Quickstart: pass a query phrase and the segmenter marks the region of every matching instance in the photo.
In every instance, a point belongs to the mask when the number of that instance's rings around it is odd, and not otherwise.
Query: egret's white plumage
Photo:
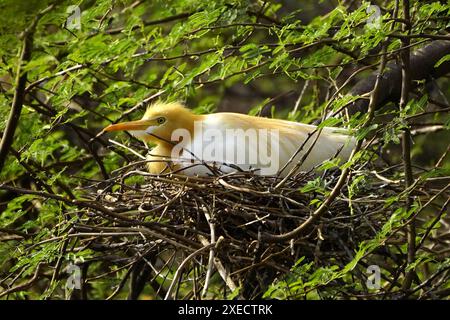
[[[226,173],[236,171],[237,166],[243,170],[256,169],[255,173],[266,174],[276,174],[278,170],[284,167],[299,148],[303,145],[302,149],[280,175],[285,176],[298,162],[316,139],[318,131],[316,126],[283,120],[251,116],[237,113],[218,113],[206,115],[195,115],[178,103],[160,104],[149,107],[142,120],[108,126],[104,131],[127,130],[142,140],[155,143],[156,147],[152,149],[150,159],[154,161],[165,160],[161,162],[150,162],[149,171],[153,173],[168,172],[167,159],[173,160],[170,168],[186,175],[206,175],[211,174],[210,167],[215,167]],[[310,152],[298,170],[307,171],[336,156],[346,162],[357,140],[344,130],[330,127],[324,127]],[[202,161],[207,162],[208,166],[203,165]]]

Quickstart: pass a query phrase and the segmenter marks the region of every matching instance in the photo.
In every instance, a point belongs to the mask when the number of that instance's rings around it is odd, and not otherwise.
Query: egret
[[[119,123],[107,126],[104,130],[108,132],[125,130],[145,143],[151,143],[155,146],[148,157],[148,171],[153,174],[173,172],[189,176],[195,175],[200,176],[211,175],[212,167],[226,173],[238,170],[254,170],[256,174],[286,176],[292,168],[302,171],[313,170],[329,159],[336,158],[347,162],[357,140],[346,130],[333,127],[324,127],[319,131],[317,126],[279,119],[267,118],[227,112],[202,115],[196,114],[179,102],[167,103],[159,102],[149,107],[141,120]],[[300,166],[295,167],[298,162],[302,161]]]

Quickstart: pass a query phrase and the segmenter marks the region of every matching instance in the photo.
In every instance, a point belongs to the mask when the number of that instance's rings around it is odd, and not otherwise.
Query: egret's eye
[[[158,119],[157,117],[157,122],[158,124],[162,124],[167,120],[163,117],[160,117]]]

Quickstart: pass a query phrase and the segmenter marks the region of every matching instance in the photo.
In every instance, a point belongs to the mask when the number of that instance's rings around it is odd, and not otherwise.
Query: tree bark
[[[13,142],[14,134],[18,124],[22,108],[26,93],[27,72],[22,72],[23,65],[25,64],[30,60],[33,46],[33,38],[36,27],[41,17],[55,6],[52,4],[37,14],[27,29],[21,35],[23,42],[20,59],[19,59],[17,68],[15,84],[15,91],[11,109],[3,135],[0,144],[0,172],[1,172],[5,163],[7,155]]]
[[[446,61],[436,68],[435,65],[441,58],[450,53],[450,41],[444,40],[437,40],[413,53],[410,58],[410,77],[412,82],[420,80],[427,80],[433,78],[438,78],[446,74],[450,73],[450,61]],[[380,108],[390,101],[399,101],[402,89],[402,69],[400,65],[394,62],[387,64],[386,70],[380,82],[380,94],[378,103],[376,109]],[[360,81],[350,90],[350,94],[355,95],[361,95],[369,93],[373,90],[377,77],[377,72],[375,72],[368,77]],[[354,114],[357,112],[367,112],[369,101],[365,99],[359,99],[348,107],[349,114]]]

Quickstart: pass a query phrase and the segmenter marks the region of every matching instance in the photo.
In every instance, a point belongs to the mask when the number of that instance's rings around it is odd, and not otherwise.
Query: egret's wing
[[[300,147],[301,150],[284,172],[285,175],[295,163],[301,159],[317,137],[317,132],[313,134],[316,126],[282,120],[254,117],[240,114],[226,113],[209,114],[196,129],[190,144],[186,145],[187,151],[183,153],[183,157],[204,161],[217,164],[223,172],[236,171],[233,167],[226,164],[239,166],[243,170],[254,168],[262,169],[261,174],[274,174],[286,164]],[[302,164],[299,170],[309,170],[314,167],[333,157],[338,153],[340,158],[347,159],[355,143],[355,139],[345,134],[345,130],[334,128],[324,127],[313,148]],[[210,169],[198,165],[187,170],[185,174],[193,174],[204,175],[210,173]]]

